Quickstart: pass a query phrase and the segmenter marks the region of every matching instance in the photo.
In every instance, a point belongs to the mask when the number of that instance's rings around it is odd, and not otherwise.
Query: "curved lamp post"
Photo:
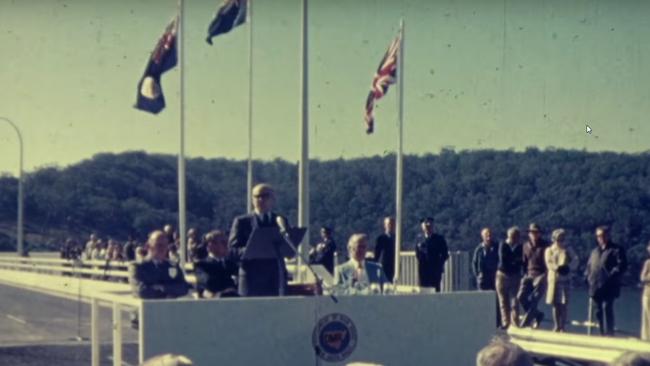
[[[19,142],[19,163],[18,186],[18,206],[17,229],[17,254],[20,256],[25,256],[25,253],[23,245],[24,241],[23,220],[24,216],[23,205],[24,198],[23,191],[23,141],[22,136],[17,126],[9,119],[5,117],[0,117],[0,120],[4,120],[11,125],[17,134]]]

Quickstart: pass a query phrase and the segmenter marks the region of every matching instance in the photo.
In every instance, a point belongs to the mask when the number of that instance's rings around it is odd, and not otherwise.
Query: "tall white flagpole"
[[[180,141],[179,145],[178,164],[178,226],[180,242],[181,264],[181,269],[187,260],[186,233],[186,202],[185,157],[185,91],[184,64],[184,53],[185,49],[184,44],[184,0],[179,0],[179,19],[177,40],[178,54],[178,60],[180,84],[180,126],[179,137]]]
[[[300,131],[301,153],[299,165],[299,191],[298,214],[299,216],[298,225],[302,227],[306,227],[307,231],[299,248],[300,254],[304,252],[305,243],[309,243],[309,154],[308,93],[308,0],[302,0],[302,22],[301,49],[302,47],[301,70],[301,120]],[[298,281],[302,282],[302,273],[300,269],[302,265],[302,254],[298,255],[296,270],[298,273]]]
[[[252,149],[252,140],[253,136],[252,132],[253,120],[253,13],[253,0],[248,0],[248,5],[247,13],[249,26],[248,55],[249,68],[248,103],[248,151],[247,174],[247,195],[246,208],[245,212],[249,212],[251,207],[252,201],[253,170]]]
[[[398,83],[399,88],[398,99],[398,148],[396,162],[396,226],[395,249],[395,273],[393,281],[397,283],[400,272],[400,254],[402,239],[402,221],[403,175],[403,112],[404,108],[403,97],[404,75],[404,21],[402,17],[400,21],[400,46],[398,60]]]

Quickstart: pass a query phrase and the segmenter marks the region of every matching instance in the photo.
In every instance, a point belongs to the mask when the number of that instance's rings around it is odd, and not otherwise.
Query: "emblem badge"
[[[327,362],[340,362],[346,359],[355,350],[357,343],[357,333],[355,325],[349,317],[343,314],[337,313],[333,313],[325,316],[319,320],[314,329],[312,336],[312,343],[317,354],[321,359]]]
[[[175,279],[178,274],[178,271],[176,267],[170,267],[168,271],[169,275],[172,279]]]

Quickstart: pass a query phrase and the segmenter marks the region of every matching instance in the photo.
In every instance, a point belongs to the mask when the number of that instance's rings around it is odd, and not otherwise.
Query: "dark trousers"
[[[426,287],[431,288],[431,287],[435,288],[437,294],[440,292],[441,288],[442,273],[436,273],[432,275],[428,273],[424,273],[420,272],[419,275],[419,283],[420,287]]]
[[[239,272],[238,291],[240,296],[278,296],[282,295],[282,291],[286,280],[285,274],[277,260],[265,260],[248,260],[242,262]]]
[[[546,274],[535,276],[526,275],[522,278],[519,290],[517,296],[517,298],[522,307],[524,316],[521,326],[524,327],[529,326],[533,319],[540,319],[543,317],[543,313],[537,309],[540,299],[545,295],[546,287]]]
[[[615,327],[613,306],[614,304],[614,298],[599,298],[595,297],[593,299],[595,307],[595,314],[597,318],[601,335],[614,335],[614,331]]]

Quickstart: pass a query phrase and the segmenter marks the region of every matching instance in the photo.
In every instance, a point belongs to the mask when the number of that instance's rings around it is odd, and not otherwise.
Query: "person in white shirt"
[[[365,234],[358,233],[352,235],[348,242],[348,248],[350,260],[336,267],[335,272],[336,284],[347,286],[355,286],[358,284],[362,286],[366,286],[372,283],[377,283],[381,285],[389,281],[385,274],[381,265],[365,259],[368,248],[368,236]]]

